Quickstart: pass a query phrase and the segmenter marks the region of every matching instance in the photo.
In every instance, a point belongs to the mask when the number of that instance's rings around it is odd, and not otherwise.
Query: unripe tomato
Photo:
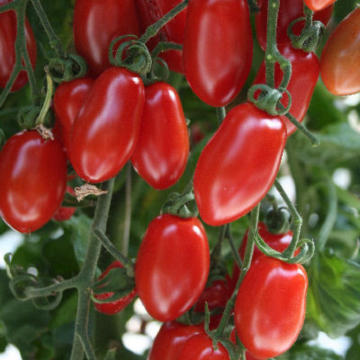
[[[76,207],[68,207],[60,206],[53,216],[53,219],[57,221],[65,221],[70,219],[74,214],[76,210]],[[75,196],[75,193],[73,189],[68,185],[66,188],[66,192],[74,196]]]
[[[337,27],[326,43],[321,55],[321,76],[325,85],[330,92],[336,95],[347,95],[356,93],[360,91],[360,70],[359,66],[360,46],[360,9],[358,6],[354,11],[349,14]]]
[[[229,104],[237,95],[245,83],[250,71],[253,52],[253,43],[251,31],[249,10],[247,0],[191,0],[189,1],[184,43],[184,62],[185,74],[191,88],[200,99],[211,106],[220,107]]]
[[[279,167],[286,140],[286,128],[280,117],[273,117],[258,109],[253,104],[245,103],[234,108],[228,113],[218,130],[203,150],[196,167],[194,177],[194,193],[201,217],[209,225],[218,226],[236,220],[253,209],[269,190],[275,179]]]
[[[165,189],[175,184],[184,172],[189,154],[189,139],[187,126],[180,99],[175,89],[171,86],[163,82],[159,82],[145,88],[145,104],[141,124],[139,138],[134,152],[131,159],[133,165],[142,178],[153,187],[160,190]]]
[[[140,77],[122,68],[113,68],[108,69],[97,78],[83,104],[73,125],[70,142],[70,158],[75,170],[80,177],[89,182],[96,183],[102,182],[115,176],[130,158],[135,148],[138,137],[144,102],[144,87]]]
[[[76,0],[74,14],[74,38],[76,50],[88,63],[90,76],[97,77],[101,73],[111,66],[109,60],[109,48],[111,41],[120,36],[129,34],[140,35],[139,23],[135,4],[133,0]]]
[[[239,289],[235,304],[235,323],[237,334],[242,343],[251,354],[261,359],[276,357],[289,349],[297,339],[303,324],[305,316],[308,279],[305,269],[300,264],[288,264],[279,260],[265,256],[260,256],[252,265],[248,271]]]
[[[17,33],[17,25],[16,12],[12,10],[6,12],[0,13],[0,60],[1,58],[0,67],[0,88],[4,88],[10,77],[16,60],[15,49],[15,44]],[[25,34],[27,49],[32,67],[35,68],[37,55],[36,42],[32,29],[27,19],[25,19]],[[10,91],[17,91],[27,84],[28,80],[26,71],[21,70]],[[4,5],[12,1],[10,0],[0,0],[0,6]]]
[[[309,53],[292,48],[290,44],[283,43],[278,46],[280,53],[290,61],[292,66],[292,75],[289,83],[286,89],[291,93],[292,101],[290,112],[299,122],[302,122],[306,114],[308,108],[310,104],[311,98],[319,76],[320,70],[319,60],[315,54],[311,52]],[[265,63],[263,62],[255,79],[253,84],[262,84],[266,83],[265,70]],[[283,78],[283,74],[278,63],[275,64],[275,86],[279,87]],[[281,116],[281,117],[287,128],[287,135],[289,136],[296,131],[296,126],[288,120],[286,116]],[[281,104],[283,104],[286,108],[288,104],[288,98],[285,93]]]
[[[337,0],[304,0],[305,4],[313,11],[318,11],[323,9],[334,3]]]
[[[145,234],[139,250],[135,270],[135,281],[139,296],[149,314],[159,321],[171,321],[185,313],[196,301],[205,287],[209,272],[210,256],[206,234],[202,224],[197,218],[184,219],[170,214],[164,214],[154,219],[150,224]]]
[[[15,230],[24,233],[32,232],[40,228],[50,220],[61,204],[65,193],[67,174],[66,157],[59,141],[44,140],[37,131],[23,131],[13,136],[7,141],[0,154],[0,214],[4,221]]]

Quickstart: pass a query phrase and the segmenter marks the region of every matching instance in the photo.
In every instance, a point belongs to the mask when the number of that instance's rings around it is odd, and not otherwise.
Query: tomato
[[[63,142],[66,153],[69,154],[70,144],[70,136],[73,124],[86,97],[89,93],[94,81],[92,78],[82,78],[81,79],[77,79],[70,82],[64,82],[56,88],[53,105],[56,117],[56,126],[59,131],[61,140]]]
[[[140,22],[142,32],[145,32],[146,28],[156,22],[182,1],[180,0],[135,0],[139,12]],[[147,44],[151,51],[155,48],[159,41],[172,42],[179,44],[183,44],[187,10],[184,9],[161,29],[157,35],[149,40]],[[171,50],[164,52],[160,55],[166,62],[169,67],[169,69],[180,73],[184,73],[182,59],[182,51],[176,50]]]
[[[186,341],[191,337],[195,335],[200,333],[204,333],[204,325],[187,326],[174,321],[164,323],[156,337],[153,344],[148,357],[148,360],[174,360],[177,356],[183,347]]]
[[[59,207],[63,199],[66,187],[66,178],[67,172],[66,157],[58,140],[43,140],[37,131],[23,131],[13,136],[7,141],[0,154],[0,189],[0,215],[9,226],[18,231],[24,233],[32,232],[40,228],[48,222]]]
[[[301,17],[304,17],[303,8],[303,0],[292,0],[290,1],[281,1],[279,11],[277,26],[277,44],[284,42],[290,43],[290,41],[287,35],[287,30],[291,22]],[[262,49],[265,50],[266,46],[266,36],[267,18],[268,0],[258,0],[257,4],[261,10],[256,15],[255,20],[257,39]],[[320,21],[326,25],[331,17],[333,9],[333,5],[332,5],[314,14],[314,20]],[[303,26],[299,22],[293,29],[296,35],[300,34]]]
[[[80,177],[89,182],[96,183],[102,182],[115,176],[130,158],[135,148],[138,137],[144,102],[144,87],[140,77],[122,68],[113,68],[108,69],[97,78],[83,104],[73,125],[70,142],[70,156],[74,169]]]
[[[189,154],[189,139],[187,126],[180,99],[175,89],[171,86],[163,82],[159,82],[145,88],[145,102],[139,137],[136,148],[131,160],[136,170],[150,185],[156,189],[165,189],[175,184],[184,172]]]
[[[164,214],[154,219],[149,225],[139,249],[135,270],[135,280],[140,299],[151,316],[160,321],[168,321],[176,319],[192,307],[205,287],[209,272],[210,254],[206,234],[202,224],[197,218],[184,219],[170,214]]]
[[[57,210],[53,216],[53,219],[57,221],[64,221],[68,220],[72,217],[76,210],[76,207],[66,207],[60,206]],[[66,192],[74,196],[75,196],[75,193],[73,189],[69,186],[66,187]]]
[[[337,27],[326,43],[321,55],[321,76],[325,85],[330,92],[336,95],[347,95],[356,93],[360,91],[360,70],[358,65],[358,61],[360,53],[360,40],[359,36],[360,30],[360,8],[357,7],[354,11],[349,14]]]
[[[17,32],[17,20],[15,11],[11,10],[6,12],[0,13],[0,57],[1,61],[0,68],[0,87],[4,89],[10,77],[16,60],[15,49],[15,44]],[[37,55],[36,42],[32,29],[27,19],[25,19],[25,35],[28,53],[33,68],[35,68]],[[17,91],[27,84],[28,80],[26,71],[22,70],[16,79],[10,91]],[[4,5],[10,2],[10,0],[0,0],[0,6]]]
[[[313,11],[318,11],[323,9],[334,3],[337,0],[304,0],[305,4]]]
[[[308,53],[303,51],[292,48],[290,44],[284,43],[278,46],[280,53],[290,61],[292,66],[292,76],[287,88],[292,97],[292,104],[289,112],[300,122],[302,122],[305,116],[311,100],[312,95],[318,79],[320,71],[319,61],[316,55],[312,52]],[[265,70],[265,63],[263,62],[255,79],[254,84],[266,83]],[[280,68],[279,64],[276,64],[275,69],[275,86],[279,87],[283,77],[283,73]],[[297,129],[285,116],[280,116],[286,125],[288,137]],[[288,104],[288,98],[286,93],[282,102],[286,108]]]
[[[241,285],[235,302],[234,317],[237,334],[243,344],[252,355],[261,359],[275,357],[287,351],[297,339],[303,324],[305,316],[308,280],[305,269],[300,264],[288,264],[276,259],[265,256],[261,256],[253,262]]]
[[[247,213],[256,206],[269,190],[275,179],[279,167],[286,140],[286,128],[280,117],[274,117],[256,108],[253,104],[245,103],[234,108],[228,113],[218,130],[203,150],[196,167],[194,177],[194,193],[201,217],[209,225],[217,226],[234,221]]]
[[[237,95],[245,83],[250,71],[252,61],[253,45],[248,4],[246,0],[189,0],[183,54],[185,74],[191,88],[200,99],[211,106],[220,107],[229,104]]]
[[[102,313],[109,315],[113,315],[119,312],[129,305],[134,298],[137,294],[135,287],[129,294],[118,300],[112,302],[106,303],[95,303],[95,309]],[[116,268],[123,268],[123,265],[119,261],[115,261],[109,265],[105,271],[103,272],[99,278],[100,279],[104,278],[110,271],[111,269]],[[104,300],[110,298],[114,294],[111,292],[95,295],[94,295],[96,299],[100,300]]]
[[[76,0],[74,14],[74,22],[73,26],[75,47],[78,53],[85,58],[89,66],[89,74],[95,78],[101,73],[111,66],[108,57],[109,48],[111,41],[120,36],[129,34],[140,35],[139,23],[135,4],[133,0],[102,0],[101,2],[97,0]]]
[[[227,351],[221,343],[217,343],[217,350],[214,350],[213,342],[209,336],[205,334],[198,334],[193,336],[185,343],[176,360],[187,360],[191,359],[202,360],[230,360],[229,355]]]

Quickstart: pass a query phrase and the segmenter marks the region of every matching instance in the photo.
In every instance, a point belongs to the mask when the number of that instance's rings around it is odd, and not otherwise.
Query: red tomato
[[[313,11],[318,11],[323,9],[334,3],[337,0],[304,0],[305,4]]]
[[[43,140],[37,131],[23,131],[13,136],[7,141],[0,154],[0,189],[0,215],[7,224],[19,232],[26,233],[32,232],[40,228],[48,222],[61,204],[66,188],[66,177],[67,173],[66,158],[61,145],[57,140]]]
[[[191,337],[195,335],[200,333],[204,333],[204,325],[188,326],[179,323],[175,321],[164,323],[156,337],[153,344],[148,357],[148,360],[175,360],[177,356],[183,347],[186,341]]]
[[[83,104],[73,125],[70,143],[70,157],[75,170],[80,177],[89,182],[96,183],[102,182],[115,176],[130,158],[135,148],[138,137],[144,101],[144,87],[140,77],[122,68],[113,67],[107,70],[97,78]]]
[[[280,117],[273,117],[258,109],[253,104],[245,103],[234,108],[230,111],[215,134],[203,150],[196,167],[194,177],[194,188],[195,196],[201,217],[208,225],[217,226],[234,221],[252,210],[269,190],[275,179],[279,167],[286,140],[286,128]]]
[[[359,36],[360,30],[360,9],[358,6],[354,11],[349,14],[338,26],[328,40],[321,54],[321,76],[325,85],[330,92],[336,95],[347,95],[356,93],[360,91],[360,69],[358,65],[358,61],[360,54],[360,40]]]
[[[200,99],[211,106],[220,107],[229,104],[237,95],[245,83],[250,71],[252,61],[253,45],[250,22],[249,8],[246,0],[191,0],[189,1],[184,43],[184,62],[185,74],[191,88]]]
[[[100,1],[96,0],[77,0],[75,4],[74,17],[74,38],[76,50],[88,63],[90,76],[97,77],[101,73],[111,66],[108,57],[109,48],[111,41],[120,36],[129,34],[140,35],[139,23],[135,4],[133,0],[104,0]]]
[[[287,34],[287,30],[291,22],[301,17],[304,17],[303,8],[303,0],[292,0],[290,1],[281,1],[280,4],[277,26],[277,44],[284,42],[290,43]],[[257,4],[261,10],[256,15],[255,20],[257,39],[262,49],[265,50],[266,46],[266,34],[267,20],[268,0],[258,0]],[[332,5],[314,14],[314,20],[319,20],[326,25],[331,17],[333,9],[333,5]],[[303,26],[299,22],[293,29],[295,34],[299,35]]]
[[[142,32],[145,32],[146,28],[156,22],[183,0],[136,0],[136,3],[139,13],[141,28]],[[151,52],[160,41],[173,42],[179,44],[183,44],[186,19],[186,9],[181,12],[163,27],[159,32],[156,37],[151,38],[147,43],[148,46]],[[166,62],[171,70],[181,73],[184,73],[182,61],[182,51],[174,50],[171,50],[164,52],[160,55]]]
[[[1,61],[0,68],[0,87],[4,89],[10,77],[16,60],[15,51],[15,44],[17,32],[17,23],[15,11],[11,10],[0,14],[0,57]],[[32,29],[27,19],[25,21],[25,33],[27,48],[32,66],[34,69],[35,67],[37,55],[36,42]],[[10,91],[17,91],[27,84],[28,80],[26,71],[22,70],[16,79]],[[10,0],[0,0],[0,6],[4,5],[10,2]]]
[[[119,312],[129,305],[134,298],[137,294],[135,287],[129,294],[118,300],[108,303],[95,303],[95,309],[102,313],[109,315],[113,315]],[[100,279],[104,278],[110,271],[111,269],[116,268],[123,268],[123,265],[118,261],[114,261],[101,275],[99,278]],[[95,298],[99,300],[104,300],[109,298],[115,293],[111,292],[95,295]]]
[[[209,336],[205,334],[198,334],[193,336],[185,343],[176,360],[188,360],[192,359],[201,360],[230,360],[229,355],[227,351],[221,343],[217,343],[218,349],[214,350],[213,342]]]
[[[235,303],[235,322],[236,330],[240,340],[251,354],[261,359],[275,357],[287,351],[297,339],[304,321],[306,306],[306,296],[308,281],[305,269],[300,264],[288,264],[276,259],[265,256],[261,256],[252,264],[241,285]]]
[[[70,142],[70,136],[73,124],[86,97],[89,93],[94,82],[94,80],[90,78],[80,78],[82,79],[77,79],[70,82],[64,82],[56,89],[53,104],[56,117],[56,126],[60,134],[60,138],[64,145],[65,151],[69,156]]]
[[[64,221],[68,220],[72,217],[76,210],[76,207],[64,207],[60,206],[53,216],[53,219],[57,221]],[[75,194],[74,190],[68,185],[66,188],[66,192],[74,196]]]
[[[189,138],[187,126],[180,99],[175,89],[171,86],[163,82],[159,82],[145,88],[145,102],[139,137],[136,148],[131,160],[137,172],[154,188],[160,190],[165,189],[175,184],[184,172],[189,154]]]
[[[205,287],[209,272],[210,254],[206,234],[202,224],[197,218],[184,219],[170,214],[164,214],[154,219],[150,224],[146,232],[138,253],[135,271],[135,280],[140,299],[151,316],[160,321],[168,321],[176,319],[190,309],[196,301]]]
[[[292,97],[292,104],[289,112],[300,122],[302,122],[305,116],[310,103],[313,92],[319,76],[320,70],[319,60],[315,54],[306,52],[292,48],[290,44],[284,43],[279,45],[279,52],[290,61],[292,66],[292,76],[287,88]],[[254,84],[266,83],[265,70],[265,63],[263,62],[255,79]],[[276,64],[275,69],[275,86],[279,87],[283,77],[283,73],[280,68],[279,64]],[[296,130],[296,126],[291,123],[285,116],[281,116],[287,128],[287,133],[289,137]],[[288,105],[288,98],[286,93],[282,102],[286,108]]]

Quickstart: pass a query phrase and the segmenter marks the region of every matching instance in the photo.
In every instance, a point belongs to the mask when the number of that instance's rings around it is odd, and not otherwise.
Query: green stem
[[[250,13],[257,13],[261,10],[260,9],[257,4],[256,1],[257,0],[248,0],[248,4],[250,11]]]
[[[154,58],[160,53],[170,50],[177,50],[181,51],[183,48],[182,44],[178,44],[173,42],[166,42],[162,41],[158,43],[154,49],[151,54],[151,57]]]
[[[219,127],[226,116],[226,111],[225,107],[218,107],[220,108],[216,108],[216,111],[218,122]]]
[[[43,106],[38,117],[36,121],[36,125],[39,125],[44,124],[45,119],[48,112],[50,108],[52,99],[53,91],[53,82],[51,77],[49,73],[48,67],[45,67],[47,85],[46,96],[44,101]]]
[[[228,241],[232,252],[236,262],[240,270],[242,267],[242,261],[238,251],[235,245],[233,237],[231,233],[231,231],[230,224],[229,224],[226,230],[226,237]]]
[[[24,0],[15,0],[11,2],[4,5],[0,6],[0,13],[6,12],[10,10],[15,10],[17,9],[19,5],[18,4],[19,2],[24,1]],[[27,0],[25,0],[25,1],[29,1]]]
[[[221,259],[221,255],[222,245],[225,238],[225,235],[227,231],[228,224],[221,226],[219,231],[218,240],[212,251],[211,256],[211,266],[215,268]]]
[[[128,252],[130,237],[131,218],[132,206],[131,198],[132,186],[131,187],[132,179],[132,163],[128,162],[126,170],[125,196],[125,208],[124,229],[122,245],[121,251],[122,250],[123,255],[127,256]]]

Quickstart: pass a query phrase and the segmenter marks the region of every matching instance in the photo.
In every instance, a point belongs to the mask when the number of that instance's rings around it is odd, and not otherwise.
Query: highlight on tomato
[[[261,359],[273,358],[287,351],[297,339],[304,322],[306,306],[306,295],[308,284],[307,273],[301,264],[288,264],[279,260],[265,256],[260,256],[253,263],[240,286],[236,299],[234,313],[235,326],[237,334],[242,343],[251,354]]]
[[[229,104],[237,95],[244,85],[250,71],[253,53],[253,44],[248,4],[246,0],[190,0],[188,5],[183,54],[185,74],[188,82],[195,94],[204,102],[215,107],[220,107]]]
[[[245,103],[234,108],[228,113],[221,125],[212,138],[205,147],[198,161],[194,175],[194,192],[200,215],[204,222],[213,226],[217,226],[234,221],[252,210],[267,193],[275,180],[280,164],[286,140],[286,128],[280,117],[270,115],[256,108],[253,104]]]
[[[146,309],[151,316],[160,321],[170,321],[176,319],[192,307],[204,289],[208,278],[210,262],[209,247],[206,234],[203,226],[197,218],[181,218],[175,215],[163,214],[154,219],[149,225],[139,248],[135,269],[135,281],[139,296]]]
[[[8,139],[0,154],[0,173],[7,176],[0,176],[0,215],[9,226],[22,233],[30,233],[42,227],[49,221],[60,206],[63,199],[66,187],[67,174],[66,157],[59,140],[44,140],[37,131],[22,131]]]

